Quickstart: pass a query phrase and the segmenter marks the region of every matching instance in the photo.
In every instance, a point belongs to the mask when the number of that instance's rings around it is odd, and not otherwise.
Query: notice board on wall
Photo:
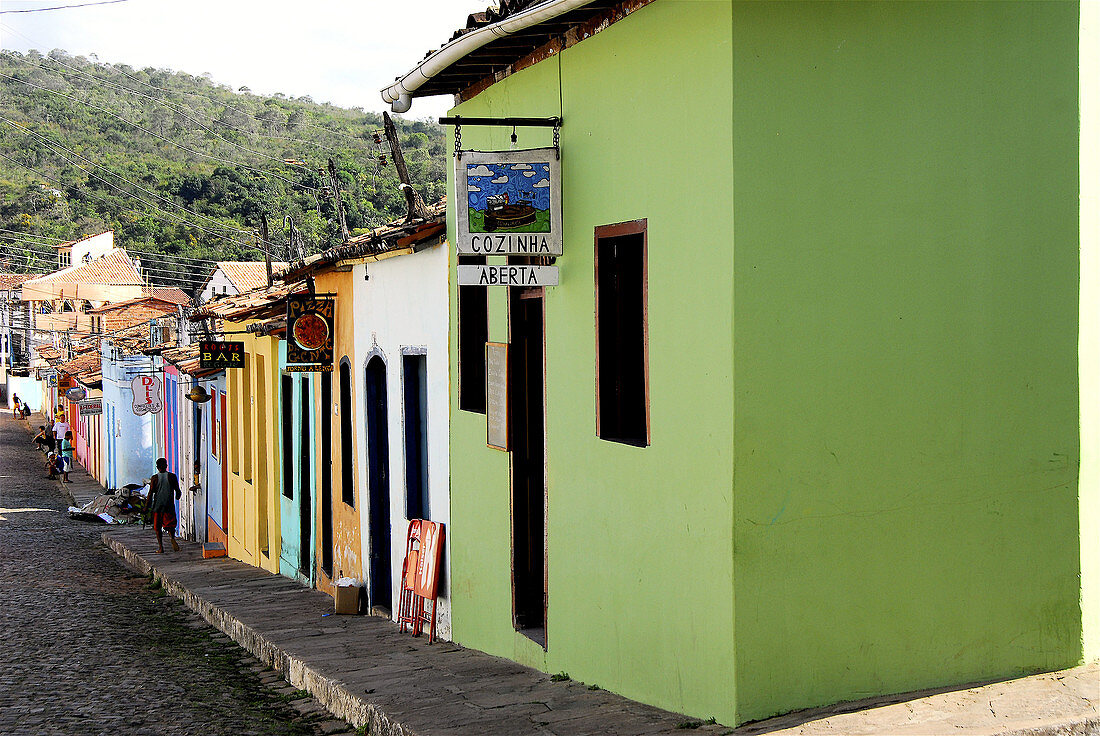
[[[508,345],[504,343],[486,342],[486,441],[488,446],[505,451],[509,451],[508,436]]]

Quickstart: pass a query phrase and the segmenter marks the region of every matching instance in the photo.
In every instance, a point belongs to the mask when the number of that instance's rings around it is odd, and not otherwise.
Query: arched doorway
[[[382,358],[376,355],[368,361],[365,371],[369,506],[369,543],[370,605],[374,608],[392,609],[391,576],[390,564],[391,546],[387,391],[386,365]]]

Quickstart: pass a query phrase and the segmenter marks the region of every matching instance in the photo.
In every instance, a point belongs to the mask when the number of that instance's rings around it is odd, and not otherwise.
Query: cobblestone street
[[[314,734],[346,732],[349,726],[332,720],[311,698],[297,691],[146,578],[126,569],[101,543],[102,526],[71,521],[65,514],[67,503],[55,485],[40,472],[41,455],[31,447],[27,431],[7,415],[0,417],[0,628],[0,734]]]

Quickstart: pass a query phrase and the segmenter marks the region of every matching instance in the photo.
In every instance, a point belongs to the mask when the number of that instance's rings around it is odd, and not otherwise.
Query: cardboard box
[[[359,594],[360,588],[359,584],[339,583],[335,586],[334,599],[334,612],[337,614],[357,614],[359,607]]]
[[[227,554],[224,544],[218,543],[207,542],[203,544],[202,553],[203,559],[207,559],[225,557]]]

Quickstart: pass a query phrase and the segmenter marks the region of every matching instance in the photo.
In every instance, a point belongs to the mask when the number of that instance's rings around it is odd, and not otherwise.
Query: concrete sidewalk
[[[332,598],[284,578],[227,558],[202,560],[199,545],[182,541],[180,553],[157,554],[153,531],[129,526],[104,526],[103,542],[139,571],[160,576],[166,589],[300,689],[307,690],[336,716],[378,735],[445,734],[479,736],[537,734],[676,734],[692,728],[696,733],[785,736],[889,735],[1070,736],[1100,734],[1100,664],[974,687],[910,693],[798,712],[732,729],[655,709],[573,681],[553,682],[548,675],[496,657],[445,642],[428,645],[424,639],[402,634],[389,620],[365,616],[332,616]],[[79,507],[104,490],[79,466],[69,475],[73,482],[62,486]]]

